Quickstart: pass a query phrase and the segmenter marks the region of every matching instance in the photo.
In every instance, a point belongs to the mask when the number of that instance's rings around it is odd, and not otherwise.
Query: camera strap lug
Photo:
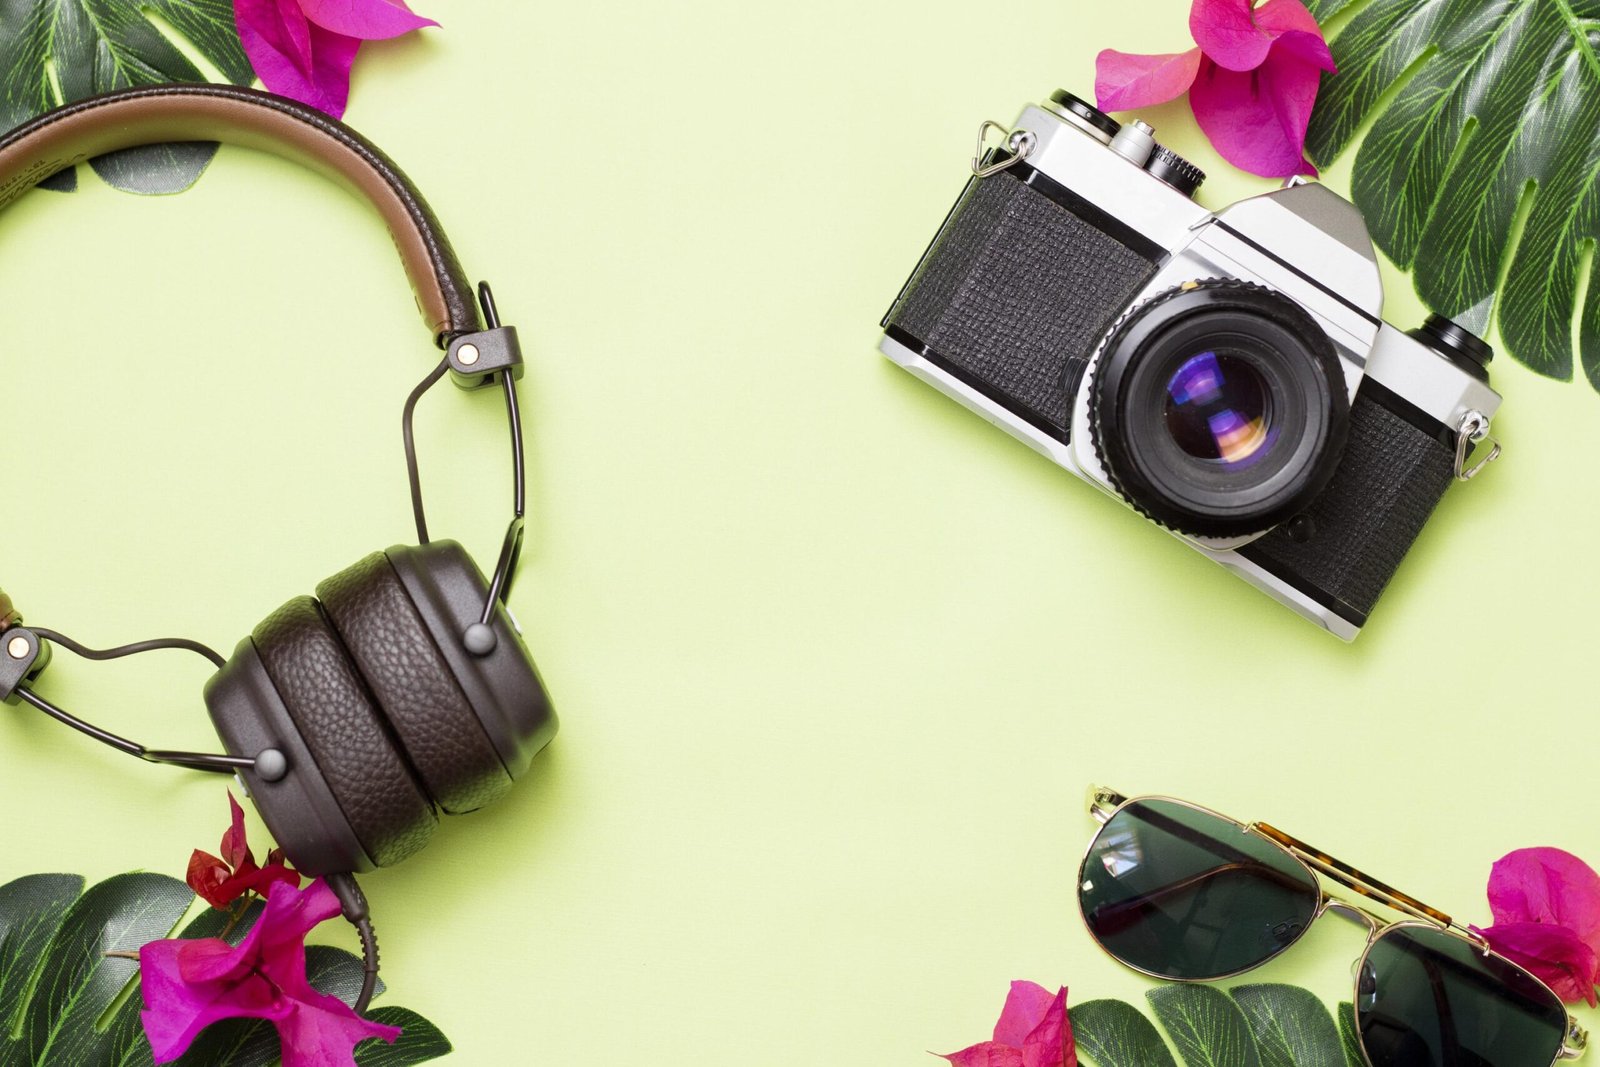
[[[1471,480],[1502,455],[1502,446],[1490,436],[1490,418],[1479,411],[1471,410],[1463,416],[1457,432],[1454,472],[1456,479],[1463,482]],[[1476,444],[1486,440],[1490,443],[1488,452],[1469,466],[1468,462]]]
[[[999,173],[1030,156],[1037,142],[1033,132],[1020,129],[1013,130],[1001,123],[986,119],[980,126],[974,155],[970,163],[974,176],[981,179]],[[991,130],[1000,132],[1006,138],[1003,146],[997,146],[994,151],[1004,153],[994,161],[986,164],[984,161],[989,152],[988,137]]]

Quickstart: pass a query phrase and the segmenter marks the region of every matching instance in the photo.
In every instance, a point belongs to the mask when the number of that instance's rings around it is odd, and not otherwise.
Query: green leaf
[[[442,1057],[452,1051],[452,1047],[443,1034],[431,1023],[407,1009],[398,1007],[384,1007],[371,1012],[372,1020],[383,1024],[402,1027],[403,1033],[392,1046],[374,1039],[358,1046],[355,1056],[357,1064],[363,1067],[406,1067]]]
[[[149,941],[168,936],[194,898],[187,886],[175,879],[149,872],[118,875],[90,888],[68,910],[40,960],[33,992],[23,1015],[22,1049],[37,1063],[90,1063],[104,1060],[111,1051],[95,1024],[138,970],[133,960],[105,956],[111,951],[135,951]]]
[[[1358,1050],[1352,1054],[1349,1032],[1342,1037],[1326,1007],[1310,991],[1285,985],[1240,986],[1226,992],[1212,986],[1174,985],[1151,990],[1147,998],[1187,1067],[1367,1067]],[[1069,1012],[1078,1052],[1095,1067],[1176,1067],[1176,1061],[1156,1028],[1134,1006],[1114,1000],[1097,1000],[1074,1006]],[[1340,1024],[1354,1017],[1348,1005],[1342,1005]]]
[[[1177,1067],[1174,1058],[1152,1023],[1132,1005],[1113,1000],[1095,1000],[1069,1008],[1069,1015],[1078,1052],[1098,1067]]]
[[[204,82],[207,77],[152,20],[147,11],[164,20],[229,81],[246,86],[255,78],[238,38],[231,0],[0,0],[0,128],[8,129],[51,108],[112,89],[169,82]],[[91,166],[107,181],[130,192],[177,193],[194,184],[216,151],[214,143],[147,146],[92,159]],[[53,188],[72,188],[71,178],[51,184]]]
[[[0,1033],[0,1047],[11,1051],[11,1038],[20,1030],[20,1011],[32,989],[38,963],[71,904],[83,891],[84,879],[76,875],[40,874],[18,879],[0,888],[0,1019],[5,1024]]]
[[[1214,987],[1194,985],[1170,985],[1150,991],[1147,995],[1159,1020],[1178,1050],[1187,1067],[1261,1067],[1262,1062],[1251,1030],[1242,1011],[1228,994]]]
[[[116,876],[83,891],[84,879],[73,875],[33,875],[0,886],[0,1016],[9,1024],[0,1031],[0,1063],[14,1067],[152,1067],[152,1055],[141,1024],[136,961],[105,953],[135,951],[149,941],[167,937],[195,901],[187,885],[157,874],[133,873]],[[183,1067],[271,1067],[280,1061],[279,1038],[271,1024],[261,1020],[228,1020],[208,1028],[178,1062]],[[370,1041],[356,1052],[358,1064],[405,1065],[426,1062],[450,1052],[450,1044],[435,1026],[408,1009],[388,1007],[373,1011],[374,1020],[406,1029],[393,1047]],[[307,974],[314,987],[353,1003],[362,984],[362,961],[343,949],[313,945],[307,949]],[[257,901],[234,923],[231,914],[206,907],[177,936],[184,938],[224,937],[234,945],[243,939],[263,912]]]
[[[1401,266],[1411,270],[1419,296],[1436,312],[1482,320],[1493,306],[1506,352],[1540,373],[1564,379],[1574,374],[1573,321],[1578,316],[1577,351],[1590,382],[1600,389],[1600,283],[1578,292],[1582,261],[1600,238],[1600,0],[1375,0],[1356,14],[1332,43],[1339,72],[1325,79],[1308,136],[1310,158],[1324,165],[1346,152],[1368,120],[1374,120],[1357,154],[1351,187],[1376,243]],[[1349,7],[1352,0],[1313,0],[1313,13],[1328,19]],[[1513,245],[1519,211],[1529,194],[1533,199],[1519,240]]]
[[[1368,1067],[1366,1058],[1361,1048],[1356,1029],[1355,1010],[1353,1004],[1346,1002],[1338,1005],[1337,1022],[1347,1067]]]
[[[1281,984],[1235,986],[1230,992],[1243,1013],[1255,1038],[1263,1067],[1346,1067],[1339,1035],[1332,1016],[1321,1000],[1305,989]]]

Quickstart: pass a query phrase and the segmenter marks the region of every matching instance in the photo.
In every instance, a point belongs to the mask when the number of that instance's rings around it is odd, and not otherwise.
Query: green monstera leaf
[[[1412,271],[1418,293],[1431,308],[1481,329],[1494,313],[1506,352],[1541,374],[1568,380],[1574,374],[1574,348],[1590,381],[1600,390],[1600,284],[1580,290],[1584,266],[1600,236],[1600,0],[1374,0],[1357,10],[1356,0],[1307,0],[1315,16],[1324,21],[1355,11],[1331,44],[1339,72],[1325,79],[1309,132],[1308,154],[1323,165],[1345,153],[1369,120],[1374,120],[1354,160],[1352,191],[1376,242],[1397,264]]]
[[[1367,1067],[1366,1059],[1362,1051],[1356,1029],[1356,1019],[1354,1006],[1349,1003],[1343,1003],[1339,1006],[1338,1025],[1348,1067]]]
[[[1134,1007],[1119,1001],[1091,1001],[1071,1008],[1070,1015],[1079,1058],[1097,1067],[1204,1067],[1352,1067],[1339,1028],[1325,1006],[1311,992],[1284,984],[1241,985],[1227,992],[1212,986],[1175,985],[1158,988],[1147,995],[1152,1009],[1178,1054],[1176,1058],[1156,1026]],[[1353,1067],[1366,1067],[1358,1058]]]
[[[159,18],[229,81],[248,86],[255,77],[238,38],[231,0],[0,0],[0,129],[8,129],[51,108],[113,89],[175,81],[204,82],[208,77],[151,18]],[[98,157],[89,164],[104,180],[126,191],[145,193],[176,193],[193,185],[216,152],[216,144],[198,143],[143,147]],[[45,184],[65,191],[75,187],[75,173],[69,170]]]
[[[136,961],[111,953],[135,951],[148,941],[167,937],[196,899],[184,883],[155,873],[118,874],[84,891],[83,877],[51,873],[24,877],[0,887],[0,1021],[0,1063],[18,1067],[152,1067],[153,1058],[141,1026]],[[268,1067],[280,1061],[276,1029],[264,1020],[228,1020],[208,1028],[179,1062],[184,1067]],[[443,1057],[452,1047],[433,1024],[404,1008],[384,1007],[370,1013],[376,1021],[405,1028],[393,1046],[370,1040],[357,1049],[355,1059],[365,1067],[404,1067]],[[310,946],[307,958],[308,977],[317,988],[353,1003],[362,982],[361,962],[349,952],[324,946]],[[229,929],[226,914],[207,908],[177,935],[187,938],[224,936],[236,944],[262,911],[259,902]]]

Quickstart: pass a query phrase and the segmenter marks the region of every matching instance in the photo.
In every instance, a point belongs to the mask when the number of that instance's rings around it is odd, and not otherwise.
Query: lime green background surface
[[[1498,360],[1506,458],[1478,482],[1451,493],[1356,646],[1342,645],[878,357],[876,323],[962,184],[973,131],[1062,85],[1087,94],[1097,49],[1170,50],[1188,43],[1176,0],[754,4],[451,4],[434,2],[443,30],[363,54],[348,118],[400,161],[428,194],[473,276],[490,277],[531,358],[524,392],[533,488],[529,551],[514,603],[565,723],[531,780],[490,811],[448,822],[419,858],[369,879],[390,996],[439,1022],[466,1063],[909,1064],[986,1037],[1011,978],[1070,985],[1073,998],[1137,997],[1147,985],[1093,949],[1071,903],[1089,781],[1174,794],[1284,827],[1469,921],[1485,922],[1489,863],[1519,845],[1560,844],[1600,863],[1594,796],[1599,397]],[[0,221],[7,500],[0,530],[0,580],[33,620],[99,644],[181,632],[227,648],[275,606],[373,549],[411,537],[398,430],[401,400],[434,359],[381,225],[344,192],[271,158],[228,149],[190,194],[133,199],[86,178],[78,195],[30,194]],[[1,874],[148,868],[181,875],[191,847],[215,848],[227,808],[219,781],[137,764],[18,709],[0,715],[0,800],[7,814]],[[509,489],[497,399],[441,391],[421,411],[423,467],[435,527],[491,556]],[[103,668],[63,660],[46,683],[51,697],[152,744],[207,747],[200,662],[174,656]],[[1261,975],[1344,998],[1360,935],[1333,922]],[[1154,113],[1159,134],[1210,170],[1208,205],[1272,187],[1222,165],[1179,104]],[[1390,319],[1409,326],[1422,314],[1404,279],[1390,271]]]

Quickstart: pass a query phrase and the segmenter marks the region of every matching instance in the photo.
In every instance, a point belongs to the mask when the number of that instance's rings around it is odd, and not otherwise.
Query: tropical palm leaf
[[[1086,1002],[1070,1009],[1070,1016],[1079,1057],[1096,1067],[1172,1067],[1181,1060],[1185,1067],[1345,1067],[1345,1051],[1339,1030],[1326,1007],[1309,991],[1286,985],[1268,984],[1236,987],[1228,992],[1211,986],[1175,985],[1158,988],[1147,995],[1155,1014],[1180,1056],[1177,1060],[1156,1027],[1131,1004],[1106,1000]]]
[[[153,1058],[141,1026],[136,961],[108,953],[133,952],[147,942],[168,936],[196,899],[184,883],[155,873],[118,874],[84,891],[83,877],[52,873],[21,878],[0,887],[0,1021],[0,1063],[17,1067],[151,1067]],[[184,1067],[269,1067],[280,1060],[277,1031],[264,1020],[229,1020],[207,1029],[179,1062]],[[406,1067],[448,1054],[451,1045],[432,1023],[405,1009],[388,1007],[373,1011],[374,1020],[405,1029],[392,1047],[372,1040],[357,1048],[356,1061],[366,1067]],[[324,946],[309,947],[306,972],[315,987],[353,1003],[362,982],[361,962],[349,952]],[[261,913],[259,901],[231,926],[227,914],[208,907],[177,936],[188,938],[223,936],[237,944]]]
[[[228,80],[246,86],[255,78],[237,35],[231,0],[0,0],[0,129],[8,129],[51,108],[113,89],[175,81],[206,82],[207,76],[152,20],[152,14],[165,22]],[[215,153],[216,144],[199,143],[136,148],[91,160],[91,166],[107,181],[130,192],[179,193],[194,183]],[[71,169],[49,183],[55,189],[70,189],[76,185]]]
[[[1369,120],[1374,120],[1356,156],[1351,189],[1376,242],[1398,265],[1411,270],[1418,293],[1429,307],[1482,329],[1494,312],[1505,351],[1541,374],[1567,380],[1574,372],[1574,347],[1591,382],[1600,390],[1600,283],[1579,291],[1584,265],[1600,236],[1600,0],[1375,0],[1356,11],[1332,45],[1339,72],[1325,79],[1308,134],[1311,159],[1325,165],[1346,151]],[[1356,0],[1307,0],[1314,14],[1325,21],[1355,8]]]

